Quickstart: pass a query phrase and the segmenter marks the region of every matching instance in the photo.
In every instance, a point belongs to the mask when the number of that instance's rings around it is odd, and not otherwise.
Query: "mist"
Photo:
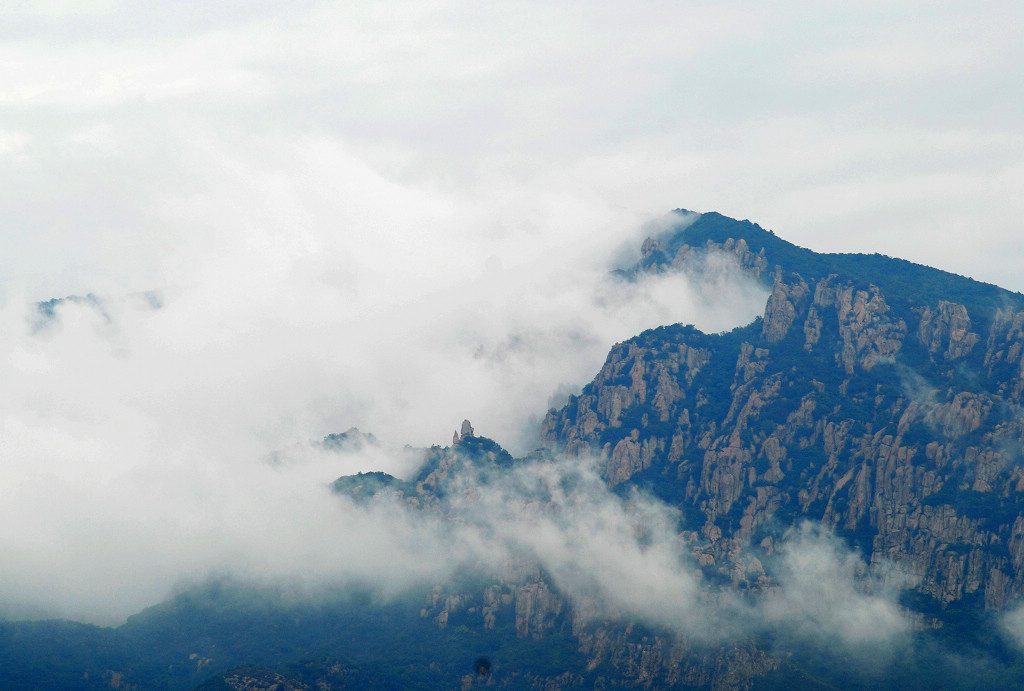
[[[352,222],[337,236],[330,230],[309,230],[301,243],[285,229],[222,231],[223,252],[197,248],[188,262],[176,261],[167,287],[157,286],[159,300],[120,294],[57,302],[48,318],[29,303],[10,303],[0,313],[3,453],[0,546],[5,552],[0,598],[7,611],[112,622],[157,601],[179,583],[213,573],[284,579],[306,568],[324,576],[396,570],[411,576],[443,572],[444,550],[410,551],[405,545],[430,544],[417,523],[380,521],[343,508],[323,488],[341,474],[378,469],[404,476],[417,462],[400,448],[444,443],[462,417],[470,417],[516,454],[536,446],[537,420],[565,391],[575,392],[595,374],[611,345],[646,328],[685,320],[713,332],[748,322],[763,310],[766,292],[732,265],[711,274],[658,276],[627,283],[616,280],[600,252],[628,239],[639,243],[638,228],[572,241],[596,223],[592,218],[567,219],[565,226],[534,225],[535,241],[509,253],[497,243],[464,242],[458,262],[446,259],[454,241],[480,220],[474,211],[463,218],[452,210],[428,230],[429,213],[412,221],[385,215]],[[309,443],[355,426],[382,439],[384,449],[345,455],[317,452]],[[266,459],[283,450],[292,461],[274,464]],[[425,231],[437,241],[409,249]],[[400,196],[380,206],[403,205]],[[375,233],[386,220],[388,236]]]
[[[464,417],[517,455],[536,445],[537,420],[594,376],[612,344],[651,327],[683,321],[713,333],[747,323],[764,310],[765,291],[716,258],[698,275],[666,275],[623,284],[608,274],[631,261],[645,236],[665,227],[665,211],[682,205],[751,219],[815,250],[883,252],[1019,288],[1019,222],[1024,185],[1019,132],[1020,8],[1006,4],[922,13],[897,3],[876,14],[816,8],[810,33],[803,2],[758,9],[739,3],[662,6],[410,3],[166,5],[91,1],[55,8],[22,3],[0,22],[0,114],[0,493],[0,613],[112,623],[161,599],[178,585],[225,573],[256,580],[380,580],[387,589],[445,576],[464,548],[444,525],[394,506],[352,507],[325,489],[338,475],[369,469],[407,475],[417,461],[401,448],[445,443]],[[578,509],[600,515],[609,551],[576,549],[596,539],[550,517],[536,517],[540,543],[520,546],[545,559],[564,549],[594,574],[579,584],[552,562],[562,587],[669,625],[702,607],[664,507],[647,504],[655,548],[632,542],[617,500],[597,493]],[[324,454],[313,442],[352,427],[377,435],[382,448],[357,454]],[[844,555],[824,551],[825,574],[841,580],[854,570]],[[42,324],[35,302],[90,293],[95,301],[62,301]],[[772,616],[822,622],[785,598]],[[665,581],[614,571],[631,558]],[[626,575],[644,587],[635,594],[620,594],[609,584]],[[891,631],[887,608],[872,608],[882,631]],[[672,595],[680,609],[653,606]]]
[[[744,591],[709,583],[695,556],[701,545],[691,543],[679,529],[683,517],[679,510],[635,488],[623,496],[612,491],[601,476],[597,460],[585,458],[521,461],[510,469],[462,472],[444,480],[443,489],[447,528],[432,534],[443,545],[430,553],[445,555],[450,574],[481,574],[502,583],[510,564],[535,564],[573,609],[575,619],[594,624],[610,621],[635,621],[696,642],[714,644],[739,641],[770,632],[777,645],[841,646],[847,654],[870,655],[876,662],[888,656],[910,631],[910,618],[898,604],[899,593],[915,581],[893,565],[880,562],[870,569],[861,556],[823,526],[806,522],[789,530],[778,543],[778,555],[770,559],[750,545],[737,545],[741,559],[752,566],[757,555],[765,561],[760,576],[768,576],[767,584]],[[384,491],[367,504],[368,512],[390,507],[389,519],[430,523],[438,514],[432,509],[412,508],[395,495]]]

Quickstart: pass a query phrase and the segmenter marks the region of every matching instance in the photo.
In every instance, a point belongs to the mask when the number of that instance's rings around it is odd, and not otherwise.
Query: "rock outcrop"
[[[881,579],[898,572],[906,582],[903,617],[917,630],[963,625],[964,612],[998,611],[1024,598],[1024,336],[1024,296],[882,256],[820,255],[793,246],[751,224],[711,215],[682,231],[644,242],[641,261],[624,276],[682,270],[699,273],[712,256],[724,256],[771,290],[761,319],[727,333],[709,335],[684,325],[663,325],[614,346],[593,381],[561,408],[549,410],[539,430],[548,455],[595,459],[605,484],[620,494],[638,486],[680,509],[679,535],[706,581],[747,597],[773,597],[779,586],[770,568],[778,548],[804,520],[824,525],[865,558],[868,574]],[[676,634],[649,629],[562,594],[537,562],[526,561],[515,570],[477,586],[437,586],[420,613],[441,629],[458,625],[490,631],[504,626],[520,640],[571,640],[588,669],[607,686],[749,688],[756,678],[785,668],[786,660],[746,638],[730,646],[697,646]],[[466,423],[449,449],[432,449],[420,474],[401,491],[409,504],[436,508],[455,475],[512,464]],[[549,689],[583,683],[570,673]]]
[[[688,260],[710,251],[730,251],[752,276],[764,279],[770,266],[772,290],[761,323],[715,337],[682,327],[658,328],[614,347],[598,377],[562,409],[549,411],[541,430],[549,449],[599,456],[609,485],[617,485],[643,474],[649,485],[677,501],[707,544],[700,553],[725,576],[735,573],[748,553],[763,551],[795,520],[814,519],[836,529],[877,566],[894,564],[919,579],[918,592],[927,595],[938,612],[947,604],[977,595],[986,608],[999,608],[1024,595],[1024,541],[1018,531],[1024,523],[1024,423],[1017,412],[1024,385],[1024,313],[1019,296],[999,295],[983,331],[964,305],[947,298],[923,305],[893,285],[887,286],[899,308],[892,307],[885,285],[874,284],[797,248],[766,251],[777,239],[761,231],[764,247],[754,252],[750,238],[688,244],[676,239],[647,243],[640,270],[666,271],[663,246],[676,246],[674,257]],[[774,259],[796,256],[795,266],[780,266]]]

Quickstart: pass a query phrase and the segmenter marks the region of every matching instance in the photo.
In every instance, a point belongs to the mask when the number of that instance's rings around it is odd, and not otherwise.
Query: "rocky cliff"
[[[933,269],[879,255],[822,255],[789,244],[752,223],[707,213],[688,226],[644,241],[640,262],[620,273],[627,280],[701,265],[712,255],[726,258],[771,291],[761,319],[727,333],[705,334],[690,326],[668,324],[614,346],[594,380],[562,407],[548,411],[541,428],[545,457],[596,458],[604,483],[622,496],[638,488],[679,509],[678,537],[703,575],[703,587],[769,600],[778,594],[777,575],[765,568],[788,537],[806,520],[825,526],[865,559],[869,575],[900,580],[902,616],[918,630],[954,629],[1024,597],[1024,421],[1020,408],[1024,385],[1024,296]],[[677,633],[644,627],[608,613],[584,598],[568,598],[537,562],[527,560],[478,584],[438,584],[420,612],[441,630],[455,625],[488,630],[505,625],[517,638],[568,640],[591,674],[546,679],[549,689],[599,682],[609,686],[746,688],[788,664],[786,656],[748,635],[725,645],[703,645]],[[448,448],[431,450],[421,472],[407,483],[386,481],[387,489],[409,505],[448,512],[453,480],[514,467],[517,463],[493,442],[476,436],[467,422]]]
[[[746,272],[772,287],[760,322],[727,334],[707,335],[683,326],[660,327],[614,347],[596,379],[562,409],[549,411],[543,423],[542,438],[551,450],[600,456],[608,484],[640,483],[683,509],[689,526],[705,539],[695,548],[704,562],[737,582],[750,555],[764,555],[797,520],[811,519],[836,529],[875,563],[895,564],[919,579],[920,607],[937,616],[948,603],[976,596],[988,609],[1024,595],[1024,471],[1021,461],[1024,433],[1019,403],[1024,385],[1024,305],[1022,296],[914,265],[913,272],[926,276],[919,291],[898,278],[906,262],[873,256],[867,280],[858,270],[862,256],[816,255],[789,245],[757,227],[715,215],[673,235],[644,243],[644,258],[632,273],[669,271],[710,252],[731,255]],[[946,297],[932,300],[943,284]]]
[[[410,478],[372,472],[339,478],[332,487],[355,514],[395,526],[414,558],[432,563],[392,593],[376,583],[329,584],[312,594],[218,580],[187,589],[114,629],[63,622],[0,622],[0,684],[5,688],[329,689],[342,688],[619,688],[800,689],[1024,688],[1024,295],[882,255],[828,255],[795,246],[753,224],[709,212],[645,240],[638,263],[615,272],[619,280],[644,281],[664,272],[700,272],[727,263],[762,284],[768,296],[761,318],[731,331],[711,335],[682,324],[664,325],[615,345],[592,381],[545,417],[539,429],[544,448],[517,459],[464,422],[448,446],[406,451],[422,461]],[[376,438],[352,429],[323,439],[318,452],[383,453]],[[286,452],[267,461],[291,462]],[[410,562],[381,562],[400,570]]]

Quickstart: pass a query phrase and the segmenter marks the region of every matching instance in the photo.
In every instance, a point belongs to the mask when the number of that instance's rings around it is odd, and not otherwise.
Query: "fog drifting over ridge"
[[[327,262],[337,249],[326,238],[306,234],[307,247],[246,256],[244,249],[198,256],[181,282],[163,292],[158,305],[137,296],[59,302],[51,319],[42,319],[29,304],[10,304],[2,311],[3,483],[8,496],[0,511],[0,547],[8,557],[0,570],[0,599],[9,612],[114,621],[164,597],[176,583],[222,573],[245,578],[298,579],[307,570],[326,579],[398,570],[404,583],[418,574],[443,572],[451,560],[415,521],[389,521],[346,510],[324,487],[341,474],[380,469],[401,475],[412,470],[408,454],[336,455],[300,452],[288,463],[270,465],[267,455],[356,425],[394,446],[445,444],[452,427],[465,415],[516,453],[530,450],[549,400],[590,381],[613,343],[653,326],[686,320],[715,332],[748,322],[762,311],[767,293],[726,258],[709,260],[698,275],[662,275],[631,282],[616,281],[594,253],[618,247],[619,238],[583,243],[539,235],[533,255],[497,257],[493,246],[463,247],[461,271],[424,246],[410,252],[425,222],[394,226],[379,251],[392,257],[373,266]],[[244,272],[233,269],[241,259],[251,263]]]
[[[287,586],[315,597],[322,588],[368,583],[386,595],[421,583],[439,583],[466,568],[500,571],[510,557],[524,553],[537,560],[567,597],[594,618],[624,615],[708,642],[778,627],[806,640],[833,640],[856,647],[890,643],[907,631],[891,587],[874,594],[863,591],[864,564],[835,538],[807,527],[795,532],[773,572],[781,577],[778,595],[752,604],[722,593],[709,599],[687,545],[676,534],[677,510],[646,496],[616,497],[587,460],[530,463],[484,486],[461,487],[474,501],[455,503],[456,522],[385,500],[360,505],[328,492],[326,484],[341,474],[381,468],[403,476],[414,469],[417,456],[372,446],[330,453],[297,437],[345,409],[367,416],[353,421],[396,444],[426,428],[427,444],[448,442],[437,416],[460,414],[464,400],[481,401],[476,429],[499,440],[536,425],[520,413],[551,394],[552,374],[593,376],[616,334],[684,319],[714,332],[748,321],[763,309],[766,290],[741,274],[731,257],[711,255],[696,274],[658,275],[630,283],[611,279],[605,266],[565,252],[505,281],[476,277],[427,297],[373,294],[373,309],[361,307],[354,292],[335,311],[314,305],[309,316],[245,310],[179,289],[157,309],[140,299],[61,303],[48,323],[23,308],[3,311],[9,401],[4,406],[7,500],[0,508],[0,546],[8,557],[0,570],[0,602],[11,617],[61,616],[113,624],[183,586],[226,575],[237,582]],[[185,315],[175,302],[225,310],[219,315]],[[282,303],[300,304],[308,283],[304,277]],[[395,406],[409,391],[425,397],[426,405]],[[392,378],[375,377],[396,362],[414,363]],[[535,505],[532,491],[554,492],[549,506]],[[300,338],[278,333],[282,323],[301,328]],[[290,444],[272,463],[266,455],[285,440]],[[293,400],[303,404],[298,414],[286,408]],[[642,230],[657,233],[661,219]],[[560,491],[568,476],[574,491]],[[343,320],[329,318],[346,306]],[[355,327],[359,339],[344,338]]]
[[[356,425],[394,445],[443,443],[463,417],[513,451],[527,450],[545,407],[592,377],[611,344],[648,327],[683,320],[710,332],[744,323],[764,309],[764,295],[722,270],[700,284],[675,276],[633,286],[608,283],[609,258],[640,245],[643,223],[679,204],[749,218],[817,251],[878,251],[1024,289],[1018,282],[1024,173],[1020,131],[1021,5],[1003,1],[972,8],[893,3],[872,11],[791,3],[576,4],[427,2],[132,4],[104,0],[58,6],[22,3],[0,21],[0,211],[0,376],[5,388],[0,401],[0,601],[7,611],[111,621],[161,599],[177,582],[226,571],[253,578],[287,579],[306,563],[326,577],[351,578],[352,554],[367,573],[443,574],[448,562],[435,526],[348,510],[322,487],[340,473],[364,469],[409,470],[405,456],[339,460],[311,452],[304,462],[275,467],[261,461],[271,451]],[[32,334],[32,301],[89,292],[100,296],[106,316],[87,304],[63,304],[53,325]],[[158,290],[164,306],[155,312],[133,294]]]

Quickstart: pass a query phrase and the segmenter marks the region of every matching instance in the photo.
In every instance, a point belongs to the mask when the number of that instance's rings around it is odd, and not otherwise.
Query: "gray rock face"
[[[825,525],[865,558],[868,571],[881,576],[894,569],[913,582],[913,607],[902,614],[917,629],[942,627],[952,607],[999,610],[1024,596],[1024,296],[993,306],[992,290],[887,258],[845,257],[833,262],[770,237],[722,237],[720,224],[693,245],[672,237],[646,240],[639,271],[674,271],[705,262],[709,253],[728,253],[748,274],[772,287],[762,319],[728,333],[708,335],[683,325],[662,326],[615,345],[594,380],[560,409],[548,411],[541,425],[541,440],[550,454],[595,458],[605,483],[625,496],[633,484],[678,507],[682,517],[677,536],[703,577],[736,595],[770,599],[781,589],[771,570],[792,529],[807,520]],[[437,587],[420,614],[442,629],[458,618],[490,631],[506,622],[520,639],[570,636],[589,669],[608,669],[607,686],[750,688],[757,677],[779,669],[786,661],[746,641],[702,648],[682,636],[655,631],[638,634],[638,624],[600,613],[599,603],[565,598],[537,563],[526,561],[476,587]],[[432,491],[462,470],[456,453],[478,442],[468,421],[405,500],[419,506],[437,507]],[[580,682],[571,675],[548,682],[548,688],[563,688]],[[870,281],[848,267],[863,268]],[[951,294],[934,295],[948,284]]]
[[[774,343],[780,341],[785,337],[797,316],[802,310],[808,297],[808,285],[802,281],[791,285],[782,281],[781,277],[777,277],[766,307],[764,319],[762,323],[762,335],[768,343]]]
[[[942,359],[951,360],[963,357],[969,353],[979,341],[979,334],[971,332],[971,321],[964,306],[941,299],[935,311],[930,307],[924,308],[917,331],[917,337],[931,354],[941,354]]]
[[[1024,418],[1016,413],[1024,387],[1024,310],[1000,309],[983,332],[973,323],[965,305],[948,300],[897,314],[878,286],[831,274],[812,281],[777,270],[760,328],[729,339],[682,331],[639,337],[615,347],[595,381],[564,409],[547,413],[541,432],[549,449],[599,456],[609,485],[623,484],[640,473],[659,479],[668,495],[684,495],[679,504],[706,542],[698,557],[732,579],[752,554],[769,549],[781,516],[816,519],[841,532],[876,565],[893,564],[919,579],[918,591],[944,605],[977,594],[987,608],[1002,608],[1009,600],[1024,597]],[[737,254],[757,277],[767,265],[742,242],[714,246]],[[674,257],[690,258],[707,249],[683,246]]]

